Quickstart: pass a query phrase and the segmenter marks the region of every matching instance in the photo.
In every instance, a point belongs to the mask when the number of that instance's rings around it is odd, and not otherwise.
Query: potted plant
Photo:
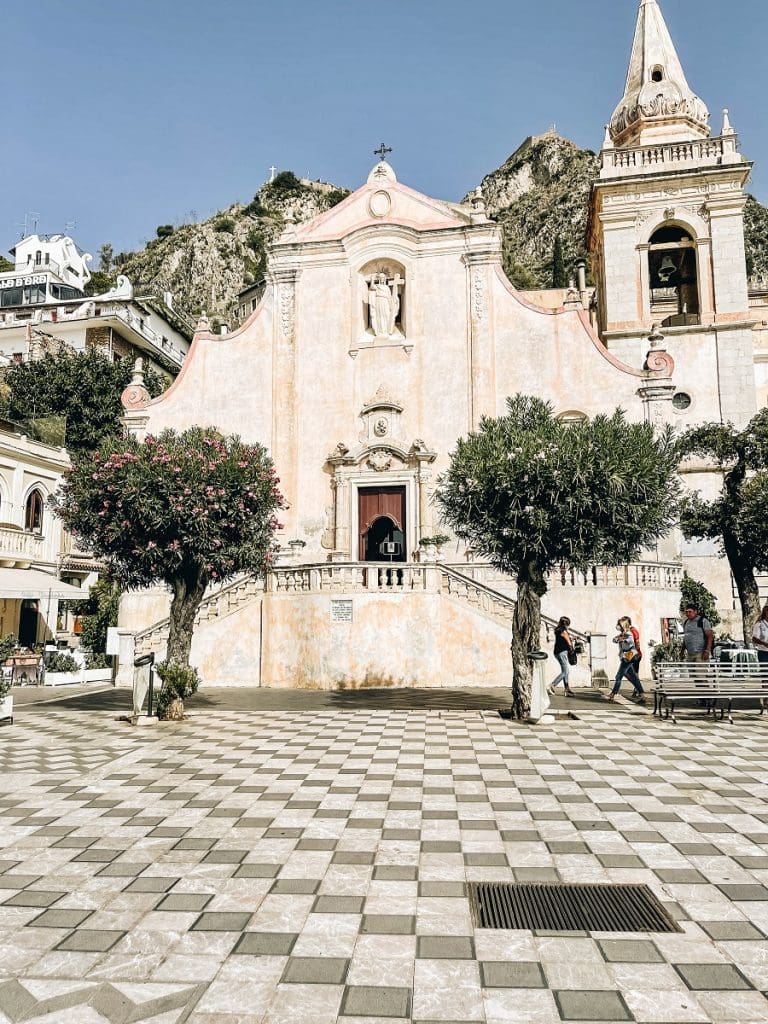
[[[72,655],[66,652],[57,651],[48,655],[45,665],[45,685],[63,685],[81,682],[81,665]]]
[[[184,700],[196,692],[200,684],[200,676],[195,668],[172,662],[163,662],[156,665],[156,671],[162,683],[160,690],[157,696],[157,711],[159,719],[177,721],[184,719]]]
[[[13,696],[11,692],[12,684],[12,675],[10,671],[2,670],[5,663],[9,658],[16,645],[16,636],[9,634],[0,639],[0,721],[9,720],[13,725]]]

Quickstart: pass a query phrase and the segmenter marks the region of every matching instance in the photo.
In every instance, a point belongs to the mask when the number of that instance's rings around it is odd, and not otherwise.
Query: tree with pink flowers
[[[237,436],[223,436],[213,429],[196,427],[181,433],[169,430],[140,442],[134,438],[106,441],[96,452],[77,458],[51,504],[68,529],[108,563],[115,579],[128,589],[166,584],[172,593],[167,661],[188,667],[195,617],[208,584],[223,582],[240,572],[262,573],[270,564],[275,546],[275,532],[281,527],[275,515],[285,505],[272,462],[264,446],[244,444]]]

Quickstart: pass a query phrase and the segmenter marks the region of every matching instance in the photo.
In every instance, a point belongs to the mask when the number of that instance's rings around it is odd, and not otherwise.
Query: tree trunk
[[[180,579],[173,584],[173,597],[170,610],[170,626],[166,657],[168,662],[174,662],[188,667],[195,618],[205,591],[205,583],[198,578],[191,581]]]
[[[511,646],[513,670],[512,693],[512,717],[523,721],[530,717],[533,674],[533,664],[528,657],[530,653],[540,649],[541,609],[541,597],[546,591],[546,585],[542,577],[531,573],[527,580],[518,575],[516,604],[514,613]]]
[[[728,560],[736,585],[742,613],[742,625],[745,644],[751,643],[752,632],[755,622],[761,617],[761,607],[759,590],[755,577],[753,566],[741,557],[741,552],[735,539],[729,535],[724,535],[724,546]]]

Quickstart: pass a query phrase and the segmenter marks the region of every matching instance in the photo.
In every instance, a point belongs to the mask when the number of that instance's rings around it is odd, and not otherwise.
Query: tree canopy
[[[483,418],[477,431],[459,441],[446,473],[441,477],[436,497],[444,519],[471,548],[517,579],[518,593],[512,641],[516,714],[526,716],[530,706],[530,670],[526,654],[539,646],[540,600],[547,588],[546,575],[562,563],[585,570],[590,564],[623,564],[634,560],[643,548],[664,535],[675,524],[680,488],[677,476],[678,450],[670,428],[657,435],[650,424],[627,422],[623,411],[569,422],[555,418],[551,405],[537,398],[520,394],[507,400],[507,414],[497,418]]]
[[[124,414],[119,396],[131,380],[132,366],[126,361],[114,362],[96,350],[77,352],[63,349],[55,354],[48,353],[40,360],[15,364],[8,369],[4,381],[7,390],[3,411],[5,417],[20,423],[52,416],[66,416],[66,446],[71,455],[96,449],[105,438],[119,436],[121,429],[119,419]],[[162,375],[149,368],[145,371],[145,385],[153,398],[162,392],[166,382]]]
[[[271,460],[263,446],[244,444],[238,437],[224,437],[213,429],[193,428],[180,434],[168,429],[157,437],[148,435],[142,444],[134,438],[124,440],[108,439],[91,457],[78,457],[51,504],[70,532],[83,539],[95,554],[105,559],[115,580],[128,589],[162,583],[173,591],[168,660],[187,665],[195,614],[208,584],[225,580],[240,572],[261,572],[271,560],[277,528],[276,511],[284,506]]]
[[[680,441],[683,453],[711,460],[723,473],[723,483],[720,494],[712,500],[705,500],[697,493],[689,494],[684,501],[681,522],[684,535],[689,538],[716,540],[729,563],[739,594],[745,639],[751,638],[753,624],[760,615],[760,597],[755,575],[768,570],[768,451],[768,409],[762,409],[742,431],[729,424],[706,424],[688,431]]]

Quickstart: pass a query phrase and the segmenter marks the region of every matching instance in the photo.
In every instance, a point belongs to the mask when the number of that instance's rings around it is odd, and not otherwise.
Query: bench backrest
[[[660,663],[657,667],[658,676],[657,689],[666,691],[677,690],[712,692],[729,692],[750,691],[768,694],[768,663],[742,661],[726,662],[713,662]]]

